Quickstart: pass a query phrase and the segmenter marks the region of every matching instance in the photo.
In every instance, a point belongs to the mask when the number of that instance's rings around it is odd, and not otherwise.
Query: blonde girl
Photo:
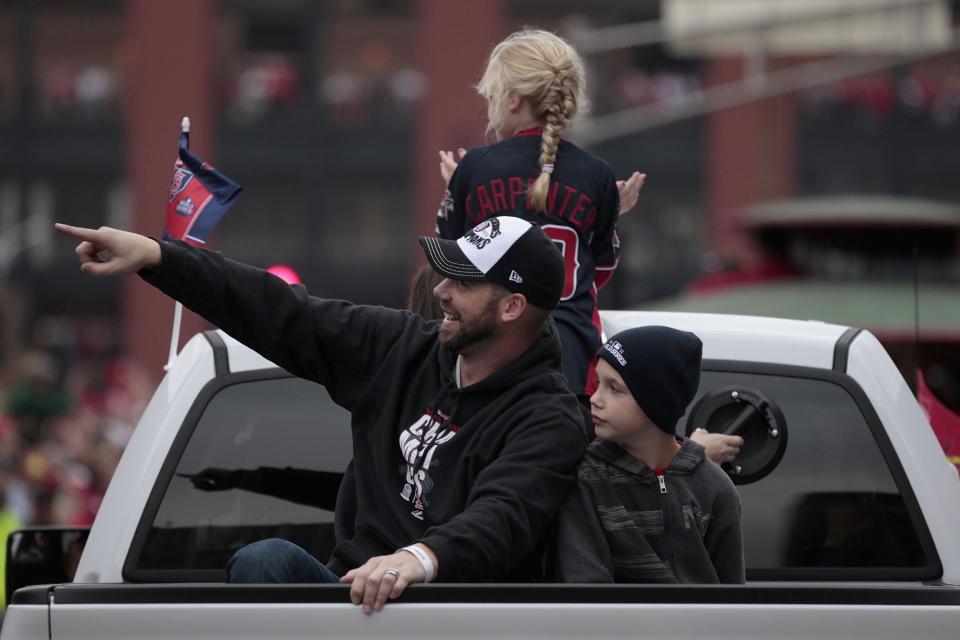
[[[593,392],[593,360],[601,339],[596,292],[609,278],[618,263],[619,245],[616,229],[618,214],[633,205],[645,176],[636,172],[629,180],[618,183],[609,164],[564,139],[563,134],[586,105],[584,65],[571,44],[549,31],[525,28],[510,35],[493,49],[476,89],[488,102],[488,131],[498,142],[460,152],[458,164],[450,151],[440,151],[441,173],[449,184],[438,214],[437,233],[443,238],[458,238],[468,229],[490,217],[502,215],[519,216],[538,223],[562,250],[567,268],[565,288],[560,306],[553,312],[563,348],[563,369],[573,391],[585,398]]]

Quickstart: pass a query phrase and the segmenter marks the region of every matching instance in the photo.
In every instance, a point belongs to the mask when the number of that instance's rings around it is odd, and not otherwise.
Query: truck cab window
[[[161,581],[220,581],[229,555],[246,544],[269,536],[289,539],[326,561],[334,544],[333,509],[342,473],[351,458],[349,413],[332,403],[323,387],[297,378],[272,376],[223,384],[204,407],[172,472],[158,481],[167,483],[160,499],[144,513],[150,524],[141,545],[134,544],[127,565],[134,567],[130,579]],[[820,376],[788,367],[769,373],[732,367],[721,370],[706,363],[697,399],[729,384],[756,390],[775,402],[789,429],[789,442],[774,467],[759,480],[737,485],[742,501],[747,580],[795,579],[805,576],[876,580],[936,576],[940,562],[929,548],[927,531],[911,517],[913,498],[900,470],[890,465],[875,431],[851,391],[835,376]]]
[[[789,371],[775,375],[729,371],[704,370],[698,397],[716,388],[734,385],[758,389],[776,402],[789,427],[789,441],[779,462],[762,481],[737,485],[741,496],[747,579],[774,579],[815,567],[821,576],[824,569],[835,569],[837,579],[855,576],[881,578],[883,570],[916,569],[937,564],[926,557],[902,492],[865,415],[848,389],[836,380],[791,375]]]
[[[182,573],[201,571],[211,579],[220,579],[231,553],[248,543],[267,537],[281,537],[292,540],[325,562],[333,546],[333,510],[343,471],[351,457],[349,414],[331,401],[323,386],[292,377],[275,377],[230,384],[217,391],[203,410],[168,483],[135,566],[138,571]]]

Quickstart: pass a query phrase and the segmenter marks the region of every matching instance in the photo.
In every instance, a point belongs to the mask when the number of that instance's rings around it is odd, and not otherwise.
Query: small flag
[[[196,246],[203,246],[213,228],[235,201],[242,187],[189,151],[189,118],[184,117],[181,130],[178,157],[175,163],[169,193],[163,236],[164,240],[181,239]]]

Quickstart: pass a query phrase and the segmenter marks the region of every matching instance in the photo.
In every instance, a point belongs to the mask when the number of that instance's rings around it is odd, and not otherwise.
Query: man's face
[[[448,279],[444,279],[434,289],[434,294],[439,300],[444,315],[443,320],[438,329],[440,343],[453,351],[467,355],[471,349],[494,335],[498,324],[498,309],[500,297],[495,294],[492,286],[488,283],[467,282]]]

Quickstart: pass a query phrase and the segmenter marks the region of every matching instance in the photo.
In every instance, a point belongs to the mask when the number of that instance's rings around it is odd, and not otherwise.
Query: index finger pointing
[[[92,241],[97,239],[97,231],[92,229],[76,227],[62,223],[55,223],[55,229],[60,232],[78,239]]]

